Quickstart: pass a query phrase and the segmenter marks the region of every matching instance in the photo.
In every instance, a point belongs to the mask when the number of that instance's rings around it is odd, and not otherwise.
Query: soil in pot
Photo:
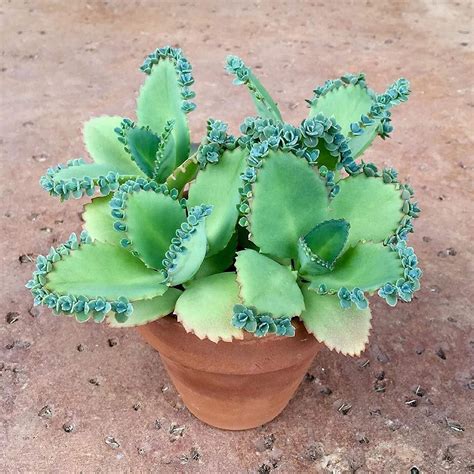
[[[273,335],[257,338],[246,332],[243,340],[215,343],[207,339],[202,340],[191,333],[187,333],[183,326],[171,315],[156,321],[137,328],[146,341],[158,350],[171,379],[189,410],[198,418],[208,424],[222,429],[235,430],[249,429],[265,424],[280,414],[296,391],[311,363],[321,346],[312,335],[308,334],[302,323],[293,321],[297,334],[293,337],[281,337]]]

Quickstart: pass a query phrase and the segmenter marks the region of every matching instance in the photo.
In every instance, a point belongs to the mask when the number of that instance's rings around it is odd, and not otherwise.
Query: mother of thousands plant
[[[364,74],[348,74],[317,87],[309,101],[309,114],[297,127],[284,121],[274,100],[242,60],[232,55],[227,60],[227,70],[235,76],[234,83],[247,86],[259,116],[243,120],[238,138],[228,134],[226,123],[209,118],[205,137],[196,151],[190,144],[187,114],[195,108],[191,65],[180,50],[165,46],[151,53],[140,68],[147,76],[138,96],[136,120],[114,116],[101,116],[87,121],[83,131],[85,145],[93,162],[76,159],[50,169],[40,180],[43,189],[62,200],[91,195],[92,201],[84,206],[84,231],[38,259],[33,277],[28,283],[36,303],[48,306],[56,314],[72,315],[81,322],[91,319],[118,327],[144,325],[174,312],[187,331],[212,341],[242,339],[244,330],[260,337],[270,334],[293,337],[295,330],[290,319],[299,316],[308,331],[330,348],[351,355],[359,354],[368,340],[371,316],[367,296],[376,293],[393,307],[398,301],[409,302],[418,288],[421,274],[414,251],[406,243],[419,209],[409,185],[400,183],[394,168],[380,168],[359,159],[376,137],[387,138],[392,130],[391,108],[409,98],[409,82],[401,78],[380,95],[367,88]]]

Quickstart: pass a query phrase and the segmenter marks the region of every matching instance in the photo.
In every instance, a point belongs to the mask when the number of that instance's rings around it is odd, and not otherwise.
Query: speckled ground
[[[472,93],[473,58],[472,5],[470,1],[286,1],[181,2],[3,0],[0,7],[1,47],[1,269],[0,373],[1,395],[0,456],[1,472],[258,472],[409,472],[413,465],[428,473],[473,471],[473,286],[472,207],[474,99]],[[375,320],[369,348],[361,357],[353,360],[325,350],[316,359],[306,379],[284,413],[268,426],[248,432],[223,432],[204,425],[188,414],[162,367],[159,356],[131,330],[114,330],[93,324],[79,325],[34,308],[23,285],[33,269],[32,258],[81,228],[78,202],[61,203],[45,195],[36,183],[46,167],[83,154],[80,131],[82,121],[101,113],[133,115],[135,95],[143,76],[136,69],[147,52],[168,42],[182,47],[194,65],[198,107],[191,119],[194,137],[198,141],[209,115],[230,122],[234,130],[244,116],[253,112],[244,90],[233,87],[223,71],[223,60],[230,51],[243,56],[278,99],[288,121],[296,123],[306,115],[305,102],[315,85],[347,71],[366,71],[371,85],[379,91],[401,74],[412,80],[413,97],[395,112],[393,138],[370,149],[370,160],[395,166],[418,192],[422,212],[413,241],[425,272],[423,287],[412,304],[389,309],[378,300],[372,304]],[[343,402],[352,406],[345,416],[338,409]]]

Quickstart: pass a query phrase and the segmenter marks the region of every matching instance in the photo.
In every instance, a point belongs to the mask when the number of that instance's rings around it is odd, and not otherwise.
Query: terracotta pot
[[[321,346],[312,335],[307,333],[302,323],[294,321],[296,332],[295,337],[280,337],[272,335],[259,339],[246,332],[244,339],[217,343],[200,339],[191,333],[187,333],[174,317],[169,316],[137,328],[146,341],[158,351],[171,379],[189,410],[198,418],[208,424],[222,429],[239,430],[254,428],[270,421],[280,414],[296,391],[311,363]]]

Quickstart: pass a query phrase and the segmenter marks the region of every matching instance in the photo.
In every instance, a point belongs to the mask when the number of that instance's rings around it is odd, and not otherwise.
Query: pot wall
[[[295,337],[280,337],[272,335],[261,338],[245,333],[244,339],[217,343],[207,340],[201,340],[191,333],[187,333],[174,317],[168,316],[152,323],[138,327],[140,334],[159,352],[163,362],[175,386],[189,410],[197,417],[210,425],[229,430],[239,430],[257,427],[275,418],[285,407],[299,386],[313,359],[321,347],[314,337],[307,333],[302,323],[294,321],[296,332]]]

